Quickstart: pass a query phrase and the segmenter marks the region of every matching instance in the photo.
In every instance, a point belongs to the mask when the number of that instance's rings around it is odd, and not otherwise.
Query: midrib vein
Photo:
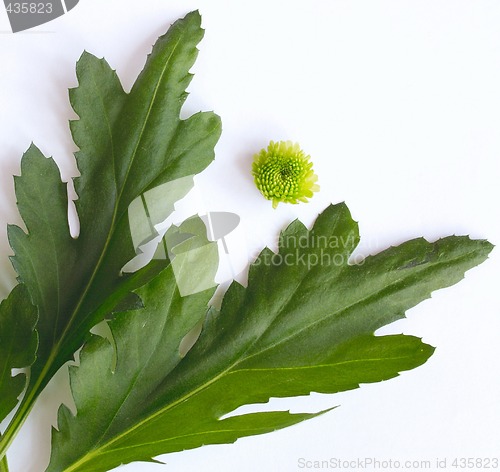
[[[118,415],[128,399],[132,393],[136,384],[140,378],[146,367],[148,367],[150,362],[152,358],[156,353],[158,349],[159,345],[163,339],[163,338],[160,334],[158,342],[154,349],[152,349],[147,358],[143,363],[141,367],[134,377],[132,382],[123,398],[120,402],[113,417],[110,421],[108,426],[95,443],[97,445],[105,436],[113,424],[114,421]],[[175,292],[176,287],[174,283],[171,288],[171,295],[169,299],[169,305],[165,312],[169,314],[165,319],[163,328],[162,333],[167,329],[168,323],[170,317],[171,307],[173,303],[173,295]]]
[[[141,443],[135,446],[128,446],[111,449],[108,447],[137,428],[131,428],[124,433],[100,448],[93,451],[85,456],[88,459],[78,461],[78,464],[82,464],[95,457],[111,454],[123,451],[161,443],[166,443],[184,438],[193,437],[202,435],[220,433],[232,431],[240,431],[241,429],[236,430],[232,429],[209,431],[193,432],[193,433],[170,437],[156,441],[152,441]],[[233,372],[229,372],[229,375],[236,372],[253,371],[294,370],[304,370],[316,368],[331,368],[352,365],[359,363],[376,362],[383,360],[390,360],[395,361],[405,359],[407,356],[394,356],[389,358],[376,358],[357,359],[313,366],[303,366],[282,368],[256,369],[244,369]],[[209,387],[213,383],[233,369],[231,368],[216,377],[213,381],[209,382],[202,387],[192,392],[192,393],[177,401],[161,412],[161,414],[171,409],[175,408],[178,404],[182,403],[202,390]],[[142,423],[145,423],[158,415],[155,414]],[[66,471],[77,470],[72,467]],[[244,430],[255,430],[253,428]]]

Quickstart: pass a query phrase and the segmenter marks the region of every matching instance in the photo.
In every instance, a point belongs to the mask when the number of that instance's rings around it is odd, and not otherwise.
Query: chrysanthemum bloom
[[[300,148],[298,144],[290,141],[281,141],[276,143],[271,141],[267,149],[263,149],[254,156],[252,171],[256,185],[265,198],[272,201],[273,208],[276,208],[279,202],[296,204],[301,201],[306,203],[312,197],[314,192],[319,190],[319,185],[316,184],[318,178],[313,169],[310,160],[310,156],[305,154]]]

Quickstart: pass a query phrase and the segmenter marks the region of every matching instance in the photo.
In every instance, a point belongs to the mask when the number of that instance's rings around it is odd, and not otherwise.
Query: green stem
[[[32,390],[31,395],[29,393],[22,401],[20,407],[19,407],[0,440],[0,472],[8,471],[6,459],[6,454],[8,450],[28,416],[34,405],[36,398]],[[7,468],[1,468],[6,466]]]
[[[27,390],[18,408],[4,433],[0,438],[0,462],[6,461],[5,456],[9,448],[25,422],[34,406],[36,401],[44,386],[44,380],[53,362],[48,362],[44,369],[42,370],[33,383],[29,381]],[[0,472],[4,470],[0,468]]]
[[[9,472],[9,470],[6,456],[4,456],[0,461],[0,472]]]

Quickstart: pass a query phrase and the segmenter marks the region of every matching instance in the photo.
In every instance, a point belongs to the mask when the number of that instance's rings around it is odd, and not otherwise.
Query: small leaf
[[[358,228],[344,203],[328,207],[319,217],[310,231],[296,220],[281,234],[279,254],[265,249],[250,269],[248,288],[233,282],[225,295],[220,312],[210,310],[199,340],[184,358],[176,357],[174,362],[152,355],[149,361],[157,365],[156,375],[140,378],[140,405],[110,418],[107,403],[114,404],[115,395],[97,399],[95,391],[113,392],[114,380],[109,369],[111,359],[106,359],[104,341],[94,341],[84,348],[81,367],[72,371],[72,386],[78,412],[75,418],[63,407],[60,412],[59,431],[54,433],[50,471],[105,471],[124,463],[141,460],[150,461],[157,455],[211,444],[230,443],[241,437],[268,432],[298,423],[315,415],[284,412],[264,412],[225,417],[243,405],[266,402],[272,397],[306,395],[311,392],[334,393],[355,388],[362,383],[382,381],[423,364],[434,350],[416,337],[404,335],[375,336],[373,331],[404,316],[405,311],[430,296],[432,291],[459,282],[465,271],[485,260],[492,247],[488,242],[453,236],[431,243],[419,238],[369,257],[360,265],[349,265],[349,259],[358,242]],[[117,341],[117,355],[122,361],[115,374],[123,391],[136,400],[135,353],[142,353],[152,338],[152,332],[121,328],[132,319],[138,324],[142,315],[138,311],[135,317],[127,317],[113,325]],[[159,320],[173,316],[172,308],[178,312],[176,324],[191,318],[173,305],[165,300],[165,307],[155,306],[153,291],[161,290],[154,280],[140,296],[145,302],[144,313]],[[173,352],[186,330],[171,326],[163,343],[165,352]],[[157,331],[165,332],[161,321]]]
[[[26,376],[20,373],[12,377],[10,372],[15,368],[24,368],[30,366],[34,361],[38,341],[37,334],[34,330],[37,318],[36,309],[30,302],[26,288],[22,285],[17,285],[12,291],[7,299],[0,304],[0,421],[2,421],[15,406],[26,385]]]
[[[58,452],[53,457],[49,470],[59,471],[69,466],[74,458],[93,454],[92,450],[119,434],[124,428],[134,426],[144,413],[148,398],[181,360],[180,346],[187,334],[205,317],[209,301],[215,290],[214,283],[210,289],[193,292],[183,297],[179,290],[182,286],[184,275],[178,272],[173,265],[169,265],[162,273],[136,292],[144,305],[142,309],[117,314],[109,323],[114,339],[115,347],[106,340],[94,335],[81,351],[79,367],[70,368],[71,383],[79,413],[75,419],[65,406],[60,408],[58,423],[62,428],[60,433],[54,431],[53,446]],[[188,251],[198,256],[206,271],[214,277],[218,261],[216,244],[208,241],[201,233],[172,248],[178,249],[181,255],[174,255],[174,261]],[[206,230],[200,219],[193,218],[171,232]],[[184,270],[190,273],[192,279],[197,279],[196,264],[188,268],[184,260],[177,270]],[[67,450],[68,441],[72,442],[73,433],[78,436],[78,444],[73,444]],[[68,438],[64,425],[71,425],[75,427]],[[206,276],[204,272],[198,272],[202,284]],[[203,253],[199,253],[200,247],[205,249]],[[117,360],[114,366],[115,348]],[[97,392],[107,392],[103,396]]]

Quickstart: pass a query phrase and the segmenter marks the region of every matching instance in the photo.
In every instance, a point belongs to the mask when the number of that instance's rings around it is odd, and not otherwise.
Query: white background
[[[199,198],[189,204],[195,206],[204,201],[205,209],[231,211],[241,215],[240,242],[251,253],[265,245],[274,246],[278,230],[297,216],[308,225],[329,202],[346,201],[360,227],[362,242],[359,250],[366,254],[423,234],[430,240],[450,234],[466,234],[500,244],[499,200],[500,165],[500,5],[499,1],[423,0],[350,1],[324,0],[281,1],[191,0],[84,0],[64,17],[25,33],[11,34],[5,12],[0,8],[0,289],[3,297],[16,281],[7,256],[6,223],[19,223],[11,175],[19,172],[20,157],[32,141],[59,163],[65,181],[76,173],[67,121],[75,117],[68,103],[67,88],[77,85],[73,66],[84,49],[107,59],[129,89],[155,40],[174,20],[194,9],[201,9],[205,31],[185,113],[213,109],[222,117],[224,130],[216,151],[216,161],[198,179]],[[466,279],[408,312],[408,318],[383,331],[414,334],[438,348],[428,363],[395,379],[333,396],[321,395],[273,402],[274,406],[299,411],[314,411],[340,404],[339,408],[321,417],[272,434],[243,439],[232,445],[206,447],[160,458],[169,465],[131,464],[122,471],[222,472],[299,471],[299,459],[315,460],[372,458],[400,460],[448,460],[448,471],[454,457],[500,457],[500,254],[497,248],[486,263],[467,273]],[[273,139],[297,140],[313,159],[322,189],[309,204],[273,208],[256,190],[249,171],[253,154]],[[50,433],[59,401],[68,397],[63,375],[47,389],[9,453],[12,472],[39,472],[47,465]]]

